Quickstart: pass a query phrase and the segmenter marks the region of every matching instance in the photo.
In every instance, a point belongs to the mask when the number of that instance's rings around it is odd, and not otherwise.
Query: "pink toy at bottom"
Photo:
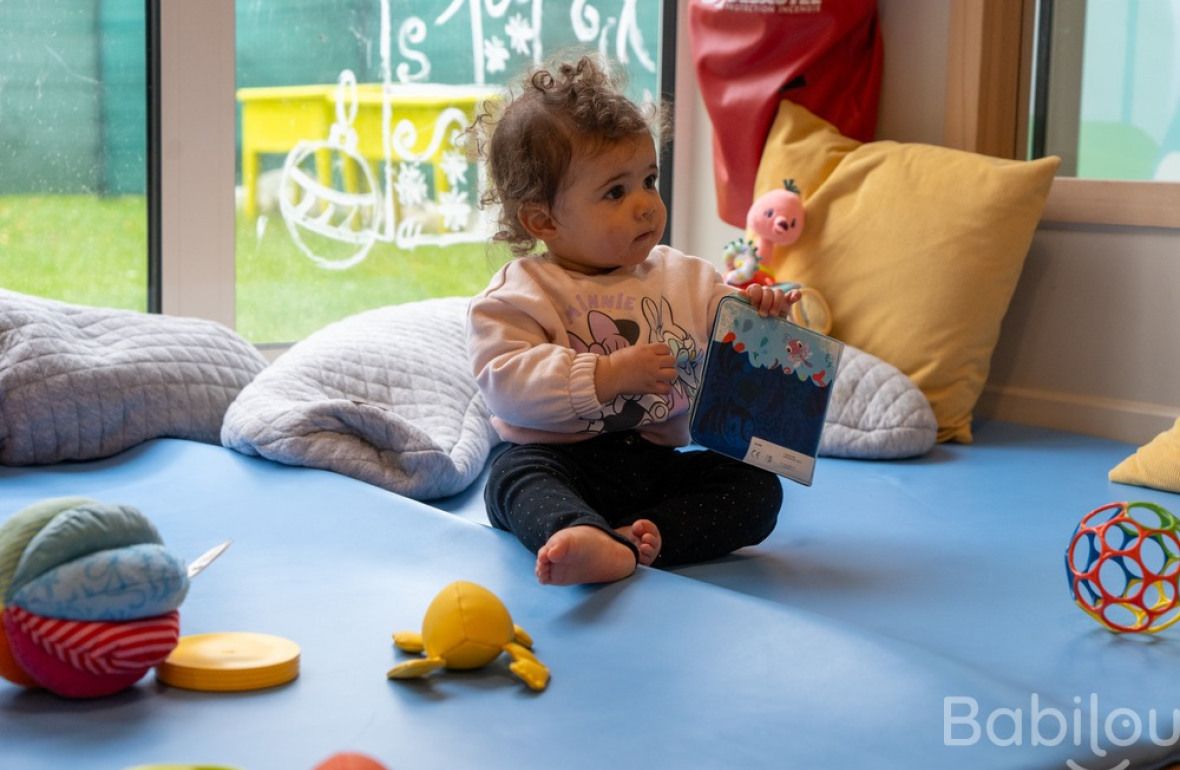
[[[319,764],[315,766],[314,770],[387,770],[386,766],[369,756],[361,753],[353,752],[339,752],[329,757]]]

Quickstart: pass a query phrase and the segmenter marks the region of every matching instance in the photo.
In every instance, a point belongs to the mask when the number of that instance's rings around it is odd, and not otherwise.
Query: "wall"
[[[1107,436],[1140,444],[1172,424],[1180,413],[1180,345],[1177,340],[1180,318],[1175,296],[1180,283],[1180,231],[1140,228],[1082,227],[1042,223],[1034,240],[993,357],[991,376],[978,412],[983,415]]]
[[[1044,222],[1037,232],[993,357],[991,378],[976,414],[1121,439],[1139,444],[1171,425],[1180,412],[1180,358],[1175,330],[1180,330],[1180,308],[1173,298],[1180,281],[1180,230],[1064,226]],[[950,9],[945,0],[878,0],[886,53],[877,136],[895,140],[940,143],[943,136]],[[719,261],[721,246],[741,233],[717,220],[711,168],[712,130],[697,90],[688,50],[687,12],[682,10],[677,91],[679,97],[675,204],[672,239],[686,250]]]

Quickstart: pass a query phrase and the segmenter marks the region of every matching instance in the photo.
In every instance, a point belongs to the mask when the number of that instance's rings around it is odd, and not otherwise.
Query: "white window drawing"
[[[485,100],[499,98],[499,82],[543,60],[544,18],[562,4],[540,0],[454,0],[430,22],[414,14],[394,23],[389,0],[380,0],[380,85],[360,84],[351,69],[341,71],[334,95],[335,118],[326,137],[304,137],[286,156],[278,193],[282,218],[300,251],[322,268],[341,270],[359,264],[378,241],[409,249],[422,244],[443,245],[484,240],[489,236],[494,215],[478,206],[485,179],[464,146],[464,133]],[[653,100],[657,56],[648,50],[640,30],[637,0],[615,0],[616,13],[604,16],[595,3],[573,0],[561,22],[571,28],[578,43],[595,47],[605,58],[636,67],[650,77],[637,84],[641,100]],[[431,40],[465,21],[470,29],[472,71],[469,85],[424,83],[437,70]],[[371,170],[377,144],[366,131],[358,142],[358,120],[370,128],[379,109],[380,173]],[[242,175],[249,207],[257,193],[257,170],[244,158]]]

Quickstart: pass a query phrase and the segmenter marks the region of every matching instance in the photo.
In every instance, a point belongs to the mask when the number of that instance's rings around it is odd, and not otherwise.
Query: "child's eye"
[[[615,185],[608,189],[604,197],[611,200],[619,200],[624,196],[625,192],[623,185]]]
[[[658,179],[658,175],[652,174],[645,178],[644,183],[645,189],[655,189],[657,185]]]

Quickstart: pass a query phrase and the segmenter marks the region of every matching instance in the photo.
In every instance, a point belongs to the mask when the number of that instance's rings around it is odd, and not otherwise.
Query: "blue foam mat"
[[[1177,753],[1147,735],[1104,758],[1091,752],[1089,695],[1099,697],[1099,722],[1117,707],[1145,721],[1156,708],[1164,733],[1180,700],[1180,636],[1166,633],[1147,641],[1113,637],[1068,601],[1061,554],[1080,515],[1111,499],[1151,499],[1180,513],[1180,497],[1107,483],[1104,473],[1130,450],[1126,445],[1013,426],[983,426],[970,447],[940,447],[925,460],[894,464],[820,460],[814,488],[788,486],[784,516],[768,542],[718,562],[666,572],[644,569],[626,582],[598,588],[543,588],[532,579],[532,556],[505,533],[328,472],[287,467],[193,442],[158,440],[103,461],[0,471],[0,519],[43,497],[77,494],[138,506],[154,520],[169,547],[189,560],[225,537],[235,540],[230,551],[196,580],[181,611],[183,633],[247,629],[289,637],[303,646],[302,676],[282,689],[240,694],[196,693],[165,687],[149,676],[129,692],[97,701],[73,702],[0,684],[0,768],[114,768],[149,762],[217,763],[248,769],[309,768],[335,750],[365,750],[392,768],[568,768],[993,767],[1113,767],[1125,757],[1137,766],[1155,766]],[[549,690],[535,694],[511,677],[502,661],[472,673],[441,672],[422,682],[389,682],[383,674],[406,655],[391,648],[390,633],[416,628],[432,595],[455,578],[474,580],[499,593],[554,675]],[[1054,745],[1031,745],[1030,698],[1086,725]],[[1022,709],[1021,745],[1012,745],[1012,723],[1003,710]],[[971,742],[970,703],[977,709],[978,740]]]

